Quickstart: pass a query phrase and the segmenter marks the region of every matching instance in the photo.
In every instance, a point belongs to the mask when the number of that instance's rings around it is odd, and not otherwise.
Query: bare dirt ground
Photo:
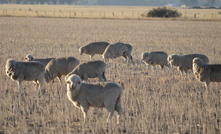
[[[154,51],[161,50],[171,54],[180,54],[201,53],[206,54],[209,58],[211,63],[221,63],[221,26],[219,21],[182,21],[160,20],[118,20],[98,19],[32,18],[0,17],[0,88],[1,92],[0,97],[0,133],[188,133],[221,133],[221,105],[220,101],[221,97],[221,83],[210,83],[210,93],[205,90],[204,84],[195,79],[191,71],[186,75],[182,75],[174,68],[166,68],[162,70],[158,67],[147,67],[141,61],[141,53],[145,51]],[[5,73],[5,63],[8,58],[12,58],[19,61],[23,60],[28,53],[38,58],[55,57],[74,56],[82,62],[90,59],[88,55],[79,56],[78,48],[94,41],[107,41],[111,43],[122,42],[131,44],[134,47],[132,53],[135,64],[127,64],[120,58],[108,64],[106,74],[108,81],[115,82],[124,87],[124,92],[122,100],[123,106],[123,114],[120,124],[116,126],[116,113],[110,124],[106,125],[106,119],[108,115],[106,110],[91,108],[88,114],[88,120],[86,124],[82,126],[83,116],[80,110],[75,107],[68,100],[66,96],[66,84],[60,85],[59,81],[56,79],[54,84],[45,82],[44,89],[40,95],[35,89],[34,83],[30,82],[24,82],[22,92],[19,93],[17,83],[8,78]],[[103,59],[98,54],[94,59]],[[98,79],[91,79],[92,83]]]

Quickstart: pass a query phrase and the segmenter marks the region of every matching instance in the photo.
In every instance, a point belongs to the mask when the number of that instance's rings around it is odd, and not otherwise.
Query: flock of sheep
[[[65,76],[67,87],[67,96],[70,101],[77,107],[81,109],[84,114],[84,123],[86,119],[87,112],[90,106],[95,107],[106,108],[109,113],[108,121],[113,115],[115,111],[118,113],[117,124],[121,116],[122,110],[121,98],[123,90],[120,86],[115,83],[110,82],[106,82],[107,80],[105,73],[106,68],[107,64],[105,63],[110,59],[114,59],[120,57],[124,57],[125,61],[133,63],[131,52],[133,47],[129,44],[122,43],[120,42],[113,44],[106,42],[93,42],[89,44],[80,48],[78,52],[82,55],[83,53],[90,55],[91,61],[82,63],[74,57],[51,58],[41,59],[36,59],[31,55],[27,55],[24,62],[20,61],[16,61],[12,59],[8,59],[6,63],[6,75],[13,80],[18,82],[20,92],[22,88],[22,81],[34,81],[36,84],[36,88],[40,91],[44,82],[44,80],[48,83],[58,77],[62,85],[61,77]],[[154,66],[158,64],[161,68],[173,66],[177,68],[182,74],[184,70],[186,74],[188,70],[192,70],[196,78],[200,81],[205,83],[208,90],[209,90],[209,82],[221,82],[221,64],[208,64],[209,60],[207,56],[202,54],[176,55],[169,55],[165,52],[161,51],[156,51],[154,52],[146,52],[142,53],[141,58],[145,64]],[[89,78],[98,78],[100,82],[98,83],[90,83],[82,82],[82,80],[87,81]],[[98,60],[93,61],[92,59],[95,54],[98,54],[103,56],[104,61]]]

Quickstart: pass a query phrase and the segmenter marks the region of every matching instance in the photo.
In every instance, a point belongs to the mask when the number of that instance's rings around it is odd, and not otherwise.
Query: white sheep
[[[132,51],[132,46],[130,44],[126,44],[119,42],[118,43],[112,44],[107,47],[103,54],[103,58],[106,62],[108,59],[112,59],[117,58],[123,56],[127,62],[131,62],[129,61],[133,62],[132,59],[131,53]],[[129,60],[127,59],[128,57],[129,59]]]
[[[86,80],[87,82],[88,78],[94,78],[98,77],[100,82],[101,81],[103,81],[101,80],[107,81],[105,74],[106,67],[106,63],[100,60],[95,60],[97,61],[91,61],[79,64],[75,69],[74,67],[74,70],[66,76],[67,79],[70,75],[75,74],[79,75],[80,76],[82,80]]]
[[[198,58],[198,57],[193,59],[193,72],[195,76],[199,81],[204,82],[207,89],[209,92],[209,86],[210,82],[221,82],[221,64],[207,64],[202,61],[202,59]]]
[[[81,56],[83,53],[90,55],[90,59],[92,60],[92,57],[96,54],[102,55],[108,45],[110,45],[110,43],[106,42],[93,42],[91,43],[80,48],[79,47],[79,52]]]
[[[18,62],[12,59],[8,59],[5,66],[6,70],[6,75],[12,79],[12,80],[17,81],[18,81],[19,89],[20,93],[21,92],[22,86],[22,81],[34,81],[36,84],[36,88],[37,90],[39,86],[40,91],[44,81],[44,77],[45,69],[43,64],[39,62]]]
[[[119,124],[119,121],[122,113],[121,96],[122,98],[123,89],[115,83],[100,83],[94,84],[84,83],[83,84],[81,78],[77,75],[74,74],[70,75],[66,81],[67,85],[67,96],[70,101],[75,105],[73,106],[80,108],[84,114],[84,122],[82,123],[85,123],[87,114],[87,110],[88,111],[90,106],[95,107],[103,108],[105,107],[109,113],[109,115],[107,119],[107,122],[111,119],[115,111],[119,112],[118,113],[117,124]]]
[[[178,71],[179,69],[182,75],[183,70],[186,74],[188,70],[192,70],[192,62],[194,58],[198,57],[202,59],[204,63],[208,63],[209,61],[208,57],[206,55],[202,54],[190,54],[186,55],[169,55],[168,57],[168,61],[171,66],[173,66],[177,67]]]
[[[49,62],[45,68],[46,72],[45,73],[45,78],[46,82],[51,82],[49,81],[56,79],[54,78],[58,77],[60,81],[60,83],[62,83],[61,78],[62,75],[66,75],[72,71],[80,62],[75,57],[69,56],[71,57],[65,57],[53,59]]]
[[[159,65],[163,70],[164,66],[170,67],[169,66],[167,60],[168,54],[166,52],[160,51],[155,51],[153,52],[146,52],[142,53],[141,58],[143,62],[147,65],[153,65],[151,66]]]
[[[39,59],[35,59],[32,55],[28,54],[25,58],[26,61],[37,61],[42,63],[46,66],[50,60],[51,61],[52,59],[56,59],[55,58],[51,58]]]

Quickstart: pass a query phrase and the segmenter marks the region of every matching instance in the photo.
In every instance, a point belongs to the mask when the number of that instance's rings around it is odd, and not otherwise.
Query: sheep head
[[[200,65],[204,64],[203,63],[202,59],[201,59],[197,57],[193,59],[193,66],[195,64]]]
[[[5,66],[6,71],[5,69],[6,73],[6,74],[9,78],[10,77],[13,75],[16,64],[16,61],[11,59],[8,59]]]
[[[26,61],[33,61],[34,59],[34,57],[32,55],[28,54],[25,58]]]
[[[178,62],[177,64],[179,56],[177,55],[170,55],[170,57],[169,55],[167,60],[170,65],[174,66],[178,66]]]
[[[146,52],[147,53],[143,53],[142,56],[142,60],[148,63],[151,61],[151,54]]]
[[[79,47],[79,54],[82,55],[84,53],[86,53],[86,51],[85,47],[81,47],[80,49]]]
[[[73,74],[69,76],[66,81],[67,87],[68,90],[73,91],[78,91],[79,90],[82,83],[82,82],[81,78],[77,75],[75,74]]]
[[[200,69],[200,65],[201,67],[203,63],[202,59],[201,59],[197,57],[193,59],[193,63],[192,67],[193,69],[193,73],[196,75],[200,74],[202,70]]]

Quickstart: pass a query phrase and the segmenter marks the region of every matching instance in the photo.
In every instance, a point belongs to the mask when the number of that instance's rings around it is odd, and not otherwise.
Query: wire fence
[[[135,10],[125,10],[119,11],[121,10],[116,11],[108,10],[89,10],[91,9],[83,10],[66,10],[62,9],[54,10],[34,10],[30,8],[26,9],[18,8],[20,9],[1,9],[0,7],[0,16],[13,16],[32,17],[52,17],[71,18],[101,18],[120,19],[148,19],[145,15],[150,9],[144,11],[144,10],[139,11]],[[181,19],[182,18],[187,19],[202,19],[209,20],[207,19],[217,20],[221,20],[221,9],[208,10],[208,9],[203,10],[183,9],[178,9],[178,10],[182,15]]]

